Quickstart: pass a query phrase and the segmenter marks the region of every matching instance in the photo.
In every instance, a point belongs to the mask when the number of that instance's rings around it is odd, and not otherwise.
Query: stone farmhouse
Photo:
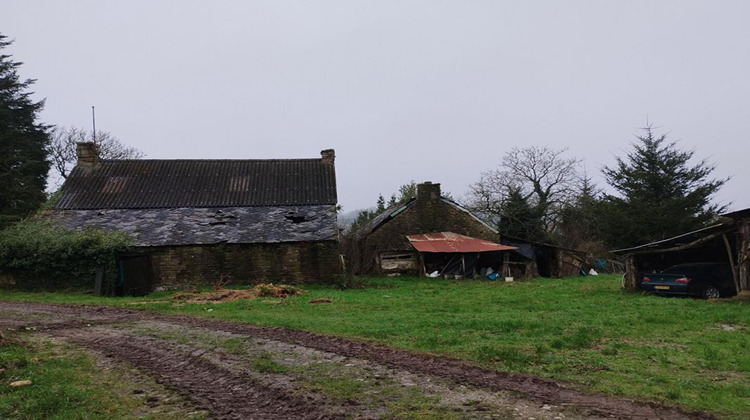
[[[341,270],[338,241],[336,180],[333,150],[323,150],[320,158],[303,159],[233,160],[107,160],[99,159],[97,147],[92,143],[78,143],[78,163],[62,187],[62,195],[51,216],[63,226],[73,229],[95,227],[110,231],[124,231],[134,238],[136,246],[133,253],[120,256],[115,281],[120,294],[144,294],[156,288],[196,283],[210,284],[220,280],[229,283],[283,282],[288,283],[335,281]]]

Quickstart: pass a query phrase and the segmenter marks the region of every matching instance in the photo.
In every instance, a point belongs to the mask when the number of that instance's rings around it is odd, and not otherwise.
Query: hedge
[[[13,277],[18,288],[37,290],[82,289],[93,288],[96,269],[102,267],[108,272],[114,273],[117,254],[128,250],[132,242],[131,238],[121,232],[106,232],[95,229],[76,231],[68,230],[41,219],[33,219],[20,222],[0,231],[0,275]]]

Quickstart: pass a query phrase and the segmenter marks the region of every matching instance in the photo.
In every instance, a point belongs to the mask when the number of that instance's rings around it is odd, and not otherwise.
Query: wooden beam
[[[637,251],[630,254],[631,255],[638,255],[651,254],[671,252],[679,251],[691,248],[697,246],[715,239],[725,234],[729,231],[727,230],[695,240],[695,241],[675,247],[663,249],[653,249],[641,251]]]
[[[738,280],[737,271],[738,267],[735,264],[734,257],[732,252],[731,247],[726,234],[723,234],[722,236],[727,252],[729,260],[730,265],[732,269],[732,272],[735,288],[736,293],[739,293],[740,289]]]

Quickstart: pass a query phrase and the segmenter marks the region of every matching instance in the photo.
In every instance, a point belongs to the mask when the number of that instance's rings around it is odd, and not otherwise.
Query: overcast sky
[[[569,149],[568,156],[584,159],[587,171],[602,188],[601,167],[613,165],[615,156],[624,156],[648,119],[661,133],[717,165],[716,177],[733,176],[716,199],[734,210],[750,207],[750,1],[625,0],[555,1],[351,1],[50,1],[4,0],[0,17],[0,31],[16,42],[4,51],[23,63],[21,77],[36,79],[36,99],[45,98],[44,123],[91,128],[91,105],[96,106],[97,128],[111,133],[155,159],[233,159],[318,157],[322,149],[335,148],[339,202],[348,211],[373,205],[379,193],[387,196],[409,180],[438,182],[455,197],[462,197],[481,172],[495,167],[509,148],[535,145]]]

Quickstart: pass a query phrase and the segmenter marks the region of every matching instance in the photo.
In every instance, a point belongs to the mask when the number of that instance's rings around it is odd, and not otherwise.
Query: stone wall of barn
[[[271,283],[292,284],[330,282],[336,282],[341,274],[340,251],[338,243],[333,241],[269,244],[226,244],[195,246],[157,247],[148,249],[151,267],[152,288],[194,285],[211,285],[221,281],[231,284],[246,284]]]

